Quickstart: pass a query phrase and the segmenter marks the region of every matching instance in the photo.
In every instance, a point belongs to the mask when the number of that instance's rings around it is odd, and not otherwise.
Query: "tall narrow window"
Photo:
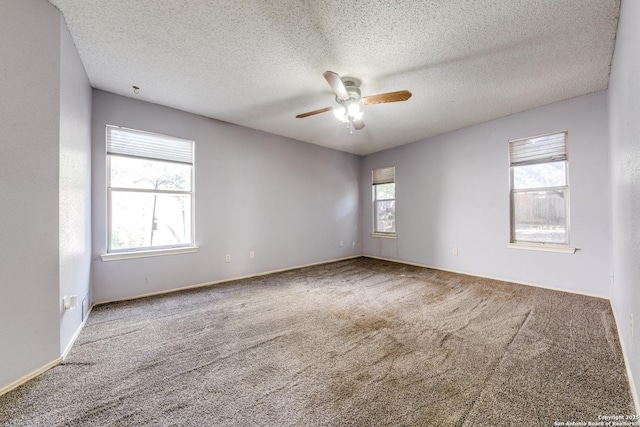
[[[373,190],[374,234],[378,234],[391,236],[395,236],[396,231],[395,210],[395,167],[388,167],[373,170],[372,174]]]
[[[511,196],[511,243],[546,244],[569,245],[569,197],[567,147],[567,131],[529,138],[509,141]]]
[[[106,126],[108,189],[108,252],[133,251],[193,246],[193,185],[194,141],[112,126]]]

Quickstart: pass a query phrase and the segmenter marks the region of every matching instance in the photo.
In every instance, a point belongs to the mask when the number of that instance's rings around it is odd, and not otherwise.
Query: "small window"
[[[395,211],[395,166],[373,170],[372,174],[373,190],[374,234],[382,234],[394,236],[396,232]]]
[[[107,147],[108,227],[108,252],[135,251],[193,246],[193,186],[194,142],[162,135],[107,125],[106,132]]]
[[[518,140],[509,141],[511,200],[511,243],[569,245],[569,197],[567,147],[567,131]]]

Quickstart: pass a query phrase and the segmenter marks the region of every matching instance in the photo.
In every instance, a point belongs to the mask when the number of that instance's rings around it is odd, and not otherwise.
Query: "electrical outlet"
[[[356,243],[354,240],[352,243],[352,249],[355,249],[356,245]]]
[[[343,241],[341,239],[339,242],[339,247],[343,247],[344,245]]]
[[[226,254],[225,258],[225,262],[228,263],[232,262],[231,261],[231,256],[230,254]]]
[[[255,253],[252,249],[249,253],[249,257],[250,259],[254,259],[255,257]]]
[[[63,302],[63,311],[66,311],[73,310],[77,308],[77,303],[78,299],[77,295],[70,295],[72,296],[67,296],[63,297],[62,304]]]
[[[630,314],[629,319],[630,317],[630,332],[631,338],[634,338],[634,321],[633,314]]]
[[[458,248],[453,248],[452,251],[452,255],[457,256],[458,254]]]

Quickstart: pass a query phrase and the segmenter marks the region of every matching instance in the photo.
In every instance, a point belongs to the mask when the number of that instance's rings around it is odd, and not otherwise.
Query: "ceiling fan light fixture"
[[[354,121],[362,120],[363,113],[360,109],[360,103],[353,99],[351,99],[346,102],[341,102],[341,106],[334,109],[333,111],[336,118],[343,123],[347,123],[348,124]]]
[[[352,117],[356,117],[356,115],[361,114],[360,107],[358,103],[356,102],[350,102],[347,107],[347,111],[348,115]]]
[[[365,97],[361,97],[360,84],[360,80],[352,77],[340,77],[337,73],[330,71],[326,71],[323,75],[331,87],[338,107],[328,107],[296,115],[296,118],[302,118],[333,110],[335,117],[343,123],[347,124],[350,134],[355,130],[361,130],[366,126],[362,120],[363,114],[359,105],[366,105],[405,101],[412,97],[411,92],[404,90],[379,94]]]

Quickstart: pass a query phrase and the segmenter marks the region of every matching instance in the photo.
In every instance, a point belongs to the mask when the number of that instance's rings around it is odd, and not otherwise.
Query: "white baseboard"
[[[615,308],[613,304],[611,305],[612,310],[616,324],[616,328],[623,355],[624,360],[626,368],[626,371],[632,396],[634,401],[635,410],[637,415],[640,415],[640,401],[635,384],[629,361],[626,350],[625,344],[622,333],[619,326],[620,324]]]
[[[91,306],[85,318],[78,328],[76,332],[60,357],[38,369],[7,385],[1,388],[0,389],[0,396],[7,393],[52,368],[60,364],[65,360],[80,334],[88,318],[93,306]]]
[[[308,264],[289,267],[247,275],[229,278],[182,287],[138,295],[103,301],[94,303],[94,306],[116,302],[126,301],[153,296],[160,295],[187,290],[192,289],[210,286],[233,281],[256,277],[308,267],[352,259],[363,257],[364,256],[359,254],[351,256],[335,259],[317,262]]]
[[[86,316],[60,357],[13,382],[1,388],[0,389],[0,396],[7,393],[52,368],[62,363],[69,353],[83,329],[88,318],[94,306],[111,302],[135,299],[150,296],[175,292],[195,288],[210,286],[226,282],[248,278],[255,277],[307,267],[362,257],[360,255],[341,258],[302,265],[248,275],[199,284],[185,287],[152,293],[131,297],[115,300],[101,302],[92,304]]]
[[[82,331],[91,312],[93,307],[93,305],[91,305],[84,319],[78,328],[74,335],[65,349],[62,354],[61,357],[63,361],[65,360],[74,344],[77,339]]]
[[[63,362],[80,334],[94,306],[107,303],[141,298],[214,285],[226,282],[261,276],[313,266],[363,257],[410,265],[420,267],[479,277],[530,286],[607,299],[607,297],[535,284],[485,276],[441,268],[400,260],[361,254],[347,257],[279,269],[248,275],[225,279],[173,289],[118,299],[100,302],[91,305],[88,313],[61,356],[49,363],[0,389],[1,396]],[[621,346],[629,383],[637,414],[640,414],[640,405],[638,396],[629,363],[615,310],[611,305]]]
[[[166,290],[136,295],[96,302],[92,305],[99,305],[148,297],[214,285],[232,281],[256,277],[313,266],[325,264],[362,257],[375,259],[443,271],[479,277],[494,280],[558,291],[565,292],[609,300],[609,298],[605,296],[570,290],[554,287],[502,278],[488,276],[484,276],[473,273],[441,268],[423,264],[406,261],[398,259],[387,258],[364,254],[360,254],[352,256],[289,267],[247,275],[234,277],[182,287]]]
[[[469,275],[494,280],[547,289],[603,299],[608,300],[610,304],[614,318],[625,365],[627,375],[632,396],[634,403],[636,414],[640,414],[640,402],[630,366],[623,339],[615,309],[609,297],[581,292],[546,286],[530,283],[516,281],[507,279],[482,276],[475,274],[439,268],[401,260],[380,257],[369,255],[361,255],[364,257],[409,265],[460,274]]]
[[[526,282],[518,281],[510,279],[481,275],[474,273],[441,268],[397,259],[387,258],[370,255],[361,255],[364,257],[414,266],[448,272],[476,277],[493,280],[540,288],[545,289],[564,292],[586,296],[609,300],[609,297],[600,295],[566,289]]]
[[[25,383],[30,380],[40,375],[50,369],[58,365],[63,361],[63,357],[58,357],[58,358],[47,364],[37,369],[15,381],[1,388],[0,389],[0,396],[1,396]]]

